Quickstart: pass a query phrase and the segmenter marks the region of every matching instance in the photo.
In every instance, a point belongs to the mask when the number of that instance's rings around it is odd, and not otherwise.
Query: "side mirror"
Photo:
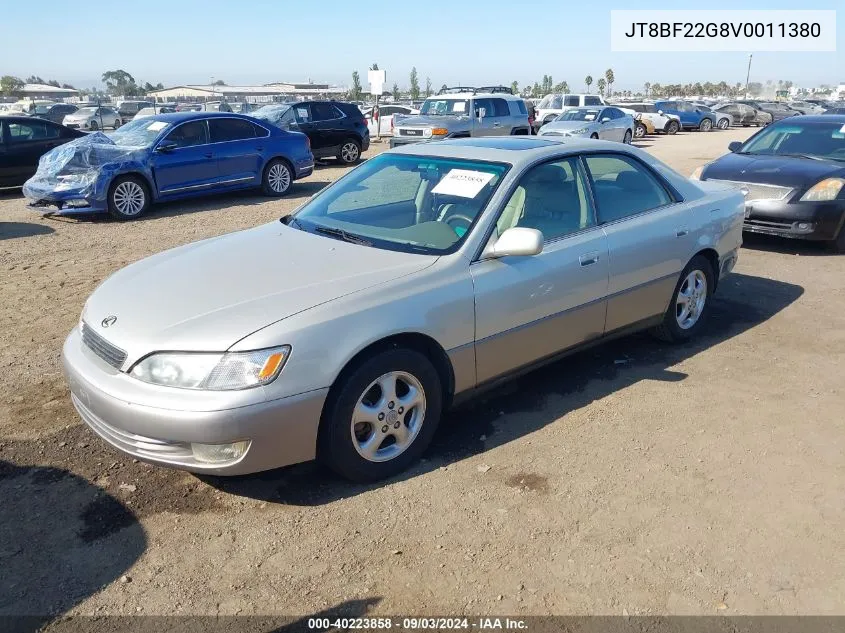
[[[170,141],[163,141],[159,143],[155,150],[158,153],[168,153],[172,151],[177,148],[177,143]]]
[[[486,108],[482,107],[477,109],[477,113],[478,119],[482,119],[486,117]]]
[[[664,111],[663,110],[659,110],[657,111],[658,115],[664,116],[662,115],[664,115]]]
[[[605,117],[601,119],[601,123],[606,123],[611,121],[610,117]]]
[[[489,247],[485,253],[485,258],[499,258],[507,256],[533,256],[542,252],[544,239],[542,233],[535,229],[520,227],[514,227],[506,230],[491,247]]]
[[[743,144],[739,141],[734,141],[730,143],[729,143],[728,147],[729,151],[734,153],[740,150]]]

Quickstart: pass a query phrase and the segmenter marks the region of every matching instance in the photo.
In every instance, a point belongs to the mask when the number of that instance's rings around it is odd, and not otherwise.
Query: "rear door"
[[[320,134],[325,138],[326,148],[333,156],[344,140],[348,137],[351,130],[347,129],[348,120],[345,114],[332,104],[327,102],[316,102],[311,104],[311,111],[314,123],[320,131]]]
[[[209,144],[208,124],[206,118],[184,122],[178,125],[159,143],[158,148],[164,142],[174,143],[176,147],[167,151],[155,150],[152,157],[153,172],[157,188],[161,195],[182,194],[194,191],[199,192],[215,187],[220,177],[214,152],[215,146]]]
[[[610,265],[606,331],[610,332],[663,314],[666,310],[679,275],[693,253],[697,236],[685,211],[687,207],[659,175],[635,158],[625,153],[604,152],[587,154],[584,158],[597,208],[597,217],[608,239]]]
[[[267,131],[246,120],[234,118],[209,118],[208,123],[211,146],[215,154],[219,176],[219,186],[230,186],[255,181],[260,177],[263,163],[262,153],[266,139]],[[264,138],[257,138],[259,131]]]
[[[61,128],[53,123],[42,120],[22,121],[4,121],[4,158],[2,162],[6,166],[1,170],[6,173],[2,180],[11,184],[2,186],[16,186],[21,185],[35,173],[40,158],[43,154],[67,141],[63,136]]]

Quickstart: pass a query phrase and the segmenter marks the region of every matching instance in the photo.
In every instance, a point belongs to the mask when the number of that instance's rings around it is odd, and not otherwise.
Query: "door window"
[[[314,103],[310,105],[314,122],[315,121],[326,121],[340,118],[341,116],[340,112],[331,104],[327,103]]]
[[[210,138],[212,143],[234,141],[254,138],[255,132],[253,124],[248,121],[237,119],[220,118],[222,119],[209,119]]]
[[[533,228],[542,232],[546,241],[557,239],[595,225],[594,215],[588,198],[584,174],[576,157],[535,166],[523,175],[505,207],[497,223],[497,232],[500,236],[505,230],[515,227]]]
[[[165,140],[175,143],[177,147],[187,147],[208,144],[208,133],[205,119],[200,121],[193,121],[182,124],[170,132]]]
[[[564,97],[564,106],[569,107],[576,107],[580,106],[580,98],[576,95],[568,95]]]
[[[494,110],[493,114],[489,116],[501,117],[505,117],[510,116],[509,108],[507,102],[503,99],[495,98],[490,100]]]
[[[33,122],[31,123],[12,123],[8,124],[8,133],[9,143],[19,143],[32,142],[51,139],[58,137],[58,129],[43,122]]]
[[[475,99],[474,104],[475,112],[476,116],[480,116],[482,107],[485,111],[484,118],[489,118],[495,116],[494,111],[494,107],[491,99]]]
[[[591,96],[589,95],[585,97],[584,102],[585,106],[596,105],[601,105],[602,103],[601,99],[596,96]]]
[[[611,222],[669,204],[674,201],[664,185],[649,170],[634,159],[623,155],[588,155],[585,160],[593,183],[593,191],[597,207],[598,218],[601,223]]]

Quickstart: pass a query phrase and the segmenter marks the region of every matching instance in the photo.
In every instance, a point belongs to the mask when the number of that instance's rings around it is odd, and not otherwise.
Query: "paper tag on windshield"
[[[305,108],[297,108],[297,113],[300,118],[304,120],[308,120],[308,110]]]
[[[432,189],[432,193],[457,196],[467,198],[474,198],[481,190],[486,185],[492,180],[495,174],[477,171],[458,169],[453,169],[443,177],[437,185]]]
[[[459,101],[454,103],[453,112],[465,112],[466,110],[466,103],[462,101]]]
[[[585,114],[585,120],[590,121],[595,119],[597,115],[589,113],[591,114]]]
[[[845,125],[844,125],[840,128],[839,132],[843,134],[845,134]]]
[[[153,131],[159,131],[168,126],[167,122],[161,121],[157,121],[150,123],[147,127],[147,129]]]

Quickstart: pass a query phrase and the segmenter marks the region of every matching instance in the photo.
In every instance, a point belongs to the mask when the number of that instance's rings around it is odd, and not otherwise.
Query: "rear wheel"
[[[665,127],[665,131],[668,135],[672,135],[676,134],[679,130],[679,124],[677,120],[670,120]]]
[[[348,138],[341,146],[337,158],[341,162],[345,164],[354,164],[359,160],[361,153],[361,145],[356,141]]]
[[[597,133],[592,133],[590,137],[592,139],[598,139],[599,137]]]
[[[729,127],[729,120],[725,118],[719,120],[718,125],[717,127],[722,130],[728,129]]]
[[[116,118],[113,125],[113,129],[117,129],[122,125],[122,121],[118,118]]]
[[[136,176],[120,176],[114,180],[109,190],[107,203],[109,214],[119,220],[130,220],[138,218],[146,212],[150,204],[150,195],[149,190],[145,182]]]
[[[703,132],[708,132],[712,130],[713,124],[709,118],[705,118],[700,122],[699,126],[699,130]]]
[[[270,161],[265,168],[262,179],[262,191],[265,195],[272,196],[281,196],[286,194],[289,190],[292,184],[293,180],[292,172],[290,166],[282,159],[277,158]]]
[[[638,139],[643,138],[647,132],[647,127],[643,124],[638,122],[635,126],[634,136]]]
[[[630,144],[632,141],[632,134],[631,130],[626,130],[623,140],[624,145],[625,144]]]
[[[337,473],[351,480],[361,482],[373,481],[392,476],[404,470],[420,457],[431,441],[439,422],[442,408],[442,389],[439,375],[429,360],[419,352],[403,348],[394,348],[378,353],[362,362],[339,379],[327,401],[320,427],[318,458]]]
[[[702,255],[696,255],[688,264],[682,272],[673,294],[672,301],[664,316],[663,322],[651,331],[657,338],[670,342],[680,342],[692,338],[700,329],[706,320],[710,301],[714,287],[714,272],[709,260]]]
[[[97,122],[93,120],[90,123],[89,127],[91,131],[97,131],[99,127]]]

